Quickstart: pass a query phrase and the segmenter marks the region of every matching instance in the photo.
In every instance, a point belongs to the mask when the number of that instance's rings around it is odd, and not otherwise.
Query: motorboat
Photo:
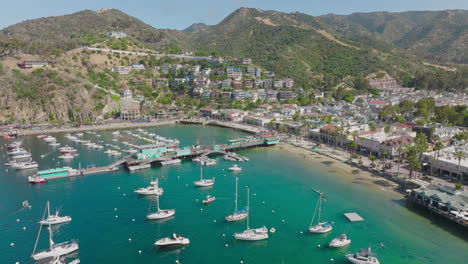
[[[317,233],[321,234],[326,233],[331,231],[333,227],[332,227],[331,223],[325,222],[321,222],[322,204],[324,194],[322,192],[315,190],[319,195],[319,199],[316,205],[313,217],[309,226],[309,232],[313,233]],[[317,217],[318,215],[316,224],[314,226],[316,215]]]
[[[228,168],[230,171],[240,171],[243,169],[237,165],[233,165],[232,167]]]
[[[154,243],[154,245],[162,247],[179,246],[188,245],[190,242],[191,241],[187,238],[186,238],[179,234],[175,234],[175,232],[171,237],[167,237],[160,239]]]
[[[47,258],[53,258],[62,256],[67,255],[79,249],[78,243],[75,241],[68,241],[61,243],[56,244],[53,240],[53,231],[49,223],[48,228],[49,235],[49,248],[42,251],[36,253],[36,250],[39,239],[43,225],[40,225],[39,231],[33,251],[31,256],[35,261],[40,260]],[[46,209],[49,213],[48,217],[50,217],[50,210],[48,205]],[[44,214],[45,216],[45,211]]]
[[[269,238],[268,231],[267,227],[264,226],[260,228],[252,229],[249,226],[249,213],[248,211],[247,218],[247,229],[242,232],[238,233],[235,233],[234,236],[237,240],[254,241],[264,240]],[[249,188],[247,188],[247,210],[250,210],[249,203]]]
[[[242,210],[238,210],[238,177],[236,177],[235,199],[234,205],[235,204],[234,210],[232,214],[225,217],[225,220],[229,222],[233,222],[242,220],[248,217],[248,211],[244,209]]]
[[[146,217],[148,218],[146,219],[154,220],[163,219],[171,217],[175,214],[175,209],[160,209],[159,204],[159,196],[156,196],[157,210],[156,212],[148,214]]]
[[[20,147],[22,143],[21,141],[17,141],[13,142],[7,145],[7,150],[11,150],[13,149],[20,148]]]
[[[27,153],[21,153],[23,154],[19,154],[11,157],[14,159],[20,159],[31,158],[31,154]]]
[[[20,147],[15,147],[17,148],[14,148],[7,152],[8,155],[16,155],[24,153],[26,153],[26,150],[25,149]]]
[[[337,237],[332,240],[329,244],[329,247],[337,248],[346,246],[350,244],[351,243],[351,239],[349,239],[344,233],[342,234],[341,234]]]
[[[75,136],[80,137],[81,137],[85,134],[83,133],[76,133]]]
[[[42,219],[42,220],[38,222],[42,225],[51,225],[60,224],[68,222],[69,222],[73,219],[69,216],[59,216],[59,211],[58,209],[54,215],[51,215],[50,212],[50,202],[47,202],[47,206],[48,216],[46,219]]]
[[[55,146],[53,147],[60,146],[60,143],[56,142],[57,141],[53,141],[48,144],[50,146]]]
[[[55,142],[56,140],[56,138],[51,136],[47,136],[49,137],[43,138],[44,141],[49,142]]]
[[[112,136],[113,135],[117,136],[121,134],[120,133],[119,131],[116,131],[112,132]]]
[[[72,147],[66,146],[65,147],[59,148],[59,150],[61,154],[65,154],[69,153],[72,154],[77,152],[77,150]]]
[[[214,177],[211,179],[203,179],[202,168],[202,166],[200,166],[200,180],[196,181],[193,182],[196,187],[206,187],[213,186],[215,182],[215,178]]]
[[[204,204],[209,204],[215,201],[216,199],[216,197],[208,195],[202,202]]]
[[[58,157],[58,158],[63,159],[73,159],[75,156],[73,154],[67,153],[66,154],[59,156]]]
[[[44,178],[39,176],[31,176],[29,177],[28,178],[28,182],[31,183],[43,183],[47,182],[47,179]]]
[[[353,254],[346,254],[345,256],[348,261],[354,264],[380,264],[379,259],[378,261],[377,256],[375,253],[371,252],[371,248],[367,248],[369,249],[361,249],[357,252]]]
[[[158,179],[154,180],[156,181],[151,181],[150,184],[150,186],[142,188],[140,188],[134,191],[136,193],[140,195],[157,195],[159,196],[163,194],[163,188],[159,188],[158,185]]]
[[[18,163],[15,165],[15,169],[18,170],[33,169],[38,168],[38,164],[34,161],[28,161],[30,162]]]

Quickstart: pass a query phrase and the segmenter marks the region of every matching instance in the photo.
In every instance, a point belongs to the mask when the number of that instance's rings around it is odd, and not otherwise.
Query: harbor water
[[[249,158],[248,162],[225,161],[217,157],[218,165],[203,167],[204,178],[216,178],[215,187],[202,189],[195,188],[192,183],[200,177],[199,164],[186,160],[179,164],[132,172],[122,169],[114,173],[105,173],[58,180],[36,185],[28,184],[27,179],[33,172],[16,170],[3,166],[7,159],[5,144],[12,141],[1,140],[0,161],[0,264],[33,263],[30,256],[34,245],[46,202],[50,201],[53,208],[61,208],[61,215],[70,215],[73,221],[54,227],[54,241],[58,243],[75,238],[79,242],[80,250],[73,256],[88,264],[147,263],[249,263],[261,264],[282,263],[347,263],[343,255],[383,242],[385,247],[373,247],[381,263],[404,264],[450,263],[457,264],[467,263],[468,255],[468,241],[466,230],[455,227],[451,223],[427,216],[423,211],[407,208],[402,196],[352,179],[349,175],[341,175],[333,169],[334,164],[312,163],[295,154],[282,150],[280,146],[250,149],[236,152]],[[68,162],[57,158],[60,154],[41,139],[34,137],[23,137],[23,147],[31,152],[34,160],[38,162],[41,170],[65,166],[84,168],[89,165],[104,166],[122,158],[103,154],[104,150],[92,149],[68,141],[63,134],[56,134],[58,142],[72,146],[78,150],[79,156]],[[180,140],[180,146],[192,145],[198,141],[202,144],[225,144],[227,140],[247,136],[242,132],[214,127],[183,125],[174,125],[144,129],[151,133]],[[239,208],[246,205],[246,186],[251,190],[251,208],[250,227],[255,228],[264,226],[277,229],[268,240],[253,242],[235,241],[233,234],[246,229],[246,222],[228,223],[223,220],[234,208],[235,176],[239,176]],[[150,197],[139,197],[133,190],[147,186],[156,177],[164,191],[159,203],[162,209],[176,209],[175,217],[158,221],[145,220],[145,216],[155,207]],[[318,189],[326,194],[321,220],[334,222],[332,233],[318,235],[307,232],[319,196],[312,189]],[[171,250],[161,250],[153,246],[155,240],[178,233],[190,238],[191,244],[185,247]],[[96,134],[84,134],[83,139],[116,145],[129,149],[120,142],[128,140],[111,134],[112,131],[101,131]],[[338,249],[327,248],[327,243],[344,231],[352,241],[351,245]],[[342,214],[355,211],[366,220],[350,223]],[[37,249],[44,249],[48,247],[47,232],[44,228]],[[215,196],[217,201],[204,206],[201,201],[208,195]],[[243,170],[237,174],[228,170],[234,164],[241,166]],[[21,209],[24,200],[30,201],[31,209]],[[148,144],[141,140],[133,140],[133,144]]]

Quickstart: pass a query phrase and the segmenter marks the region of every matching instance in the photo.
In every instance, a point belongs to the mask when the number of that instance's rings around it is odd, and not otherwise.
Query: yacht
[[[158,185],[158,179],[155,180],[157,181],[152,181],[150,182],[150,186],[142,188],[140,188],[134,191],[136,193],[140,195],[157,195],[159,196],[163,194],[163,188],[159,188]]]
[[[269,238],[268,233],[268,229],[264,226],[260,228],[252,229],[250,229],[249,224],[249,212],[247,215],[247,229],[242,232],[233,234],[235,235],[233,236],[238,240],[253,241],[264,240]],[[249,188],[247,188],[247,210],[250,210],[249,205]]]
[[[59,149],[60,153],[63,154],[68,154],[66,153],[72,154],[77,152],[77,150],[71,147],[67,146],[64,147],[60,148]]]
[[[232,167],[228,168],[229,170],[234,171],[240,171],[243,169],[237,165],[233,165]]]
[[[49,223],[48,227],[49,237],[49,248],[39,252],[36,252],[37,245],[39,240],[39,238],[43,225],[40,225],[39,231],[33,251],[32,256],[31,256],[35,261],[40,260],[47,258],[53,258],[62,256],[67,255],[79,249],[78,243],[74,241],[68,241],[61,243],[56,244],[53,240],[53,231]],[[44,214],[45,216],[45,211]],[[49,212],[50,213],[50,209]]]
[[[333,227],[330,223],[326,222],[321,222],[322,203],[323,199],[323,193],[319,191],[315,190],[319,195],[319,199],[315,208],[314,214],[309,227],[309,231],[312,233],[326,233],[331,231]],[[313,225],[315,221],[315,218],[318,213],[317,221],[315,225]]]
[[[18,163],[15,165],[15,169],[17,170],[32,169],[38,168],[38,164],[34,161],[30,161],[22,163]]]
[[[68,153],[58,156],[58,158],[63,159],[73,159],[75,156],[69,153]]]
[[[235,199],[235,205],[234,210],[232,214],[225,217],[225,220],[229,222],[239,221],[245,219],[248,215],[248,211],[244,209],[240,210],[238,210],[238,177],[236,177]]]
[[[19,147],[15,148],[14,148],[7,152],[8,155],[16,155],[21,154],[26,152],[27,151],[23,148]]]
[[[175,209],[160,209],[159,204],[159,197],[157,194],[156,199],[157,207],[157,211],[153,213],[151,213],[146,216],[148,218],[146,219],[154,220],[163,219],[171,217],[175,214]]]
[[[162,247],[178,246],[187,245],[191,242],[190,241],[188,238],[186,238],[179,234],[175,234],[175,233],[171,236],[173,237],[167,237],[160,239],[157,241],[156,241],[154,245]]]
[[[39,223],[42,225],[49,225],[60,224],[68,222],[69,222],[73,219],[69,216],[59,216],[59,210],[56,211],[55,215],[51,215],[50,212],[50,202],[47,202],[47,206],[48,216],[46,219],[42,219]]]
[[[203,179],[202,168],[202,166],[200,166],[200,179],[199,181],[195,181],[193,182],[196,187],[206,187],[213,186],[215,182],[215,178],[209,179]]]
[[[204,204],[209,204],[215,201],[216,199],[216,197],[208,195],[202,202]]]
[[[369,249],[361,249],[357,252],[353,254],[346,254],[345,256],[348,261],[354,264],[380,264],[379,259],[378,261],[377,256],[375,253],[371,252],[371,248],[367,248]]]
[[[13,159],[20,159],[31,158],[31,154],[30,154],[26,152],[27,153],[24,153],[12,156]]]
[[[351,243],[351,239],[349,239],[344,233],[335,238],[329,243],[329,247],[337,248],[346,246],[350,244]]]

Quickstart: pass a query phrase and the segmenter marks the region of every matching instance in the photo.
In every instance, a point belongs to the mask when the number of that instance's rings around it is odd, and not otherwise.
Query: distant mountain
[[[76,48],[111,31],[122,31],[131,37],[138,41],[156,46],[178,41],[178,38],[184,36],[183,32],[172,30],[158,30],[147,24],[116,9],[103,9],[98,11],[86,10],[68,15],[35,19],[22,22],[5,28],[0,31],[0,54],[4,53],[9,53],[18,49],[23,52],[43,54],[52,54],[56,48],[64,50],[68,50]]]
[[[468,63],[468,10],[446,10],[442,11],[413,11],[397,13],[382,12],[362,13],[356,13],[349,15],[333,15],[333,14],[316,17],[319,21],[325,24],[330,28],[340,33],[345,37],[352,40],[357,40],[363,36],[371,36],[384,41],[392,43],[399,47],[429,60],[441,62]]]
[[[197,32],[205,29],[211,26],[208,25],[203,23],[195,23],[183,30],[185,32]]]

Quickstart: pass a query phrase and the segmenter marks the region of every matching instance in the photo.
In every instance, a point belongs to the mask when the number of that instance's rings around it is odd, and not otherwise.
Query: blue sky
[[[97,10],[103,8],[116,8],[136,17],[157,28],[167,28],[182,29],[196,22],[201,22],[209,24],[216,24],[231,12],[240,7],[250,7],[287,12],[298,11],[312,15],[320,15],[329,13],[342,14],[347,14],[355,12],[388,11],[427,10],[458,9],[468,9],[468,0],[337,0],[216,0],[80,0],[76,1],[60,0],[23,0],[19,1],[6,1],[0,5],[0,28],[20,22],[24,20],[48,16],[54,16],[72,13],[85,9]]]

